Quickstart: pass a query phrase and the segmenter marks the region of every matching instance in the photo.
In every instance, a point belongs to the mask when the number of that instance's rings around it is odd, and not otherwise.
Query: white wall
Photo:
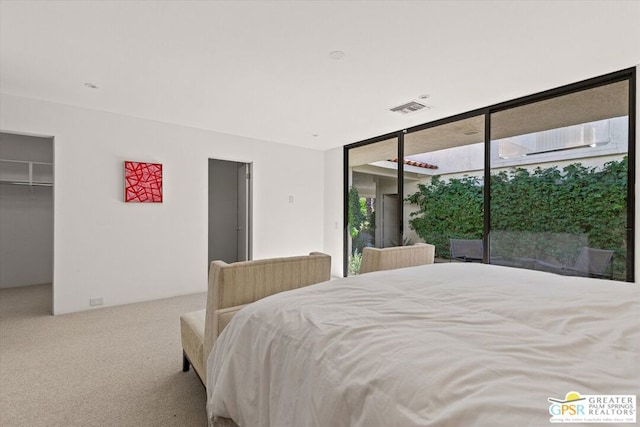
[[[335,149],[329,150],[324,153],[324,194],[325,217],[324,230],[324,252],[332,255],[332,276],[337,277],[343,277],[343,235],[344,231],[343,208],[343,146]]]
[[[323,171],[324,156],[322,152],[196,129],[2,94],[0,98],[0,131],[50,136],[55,137],[54,242],[54,314],[64,313],[89,309],[89,298],[103,297],[105,305],[116,305],[202,291],[206,289],[207,265],[207,181],[208,159],[214,158],[253,163],[253,216],[254,220],[253,253],[255,259],[277,256],[296,255],[323,249],[324,199]],[[123,160],[163,163],[163,204],[124,204],[123,199]]]

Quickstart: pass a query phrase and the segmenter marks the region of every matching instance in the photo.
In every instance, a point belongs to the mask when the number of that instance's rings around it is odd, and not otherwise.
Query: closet
[[[0,133],[0,288],[4,288],[52,283],[53,276],[53,138],[39,137],[6,133]]]

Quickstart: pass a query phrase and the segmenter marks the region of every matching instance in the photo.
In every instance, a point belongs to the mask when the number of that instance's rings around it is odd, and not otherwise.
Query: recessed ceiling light
[[[424,95],[420,95],[419,98],[420,99],[427,99],[431,96],[428,94],[422,94]]]
[[[330,57],[335,60],[340,60],[344,58],[345,54],[343,51],[333,51],[329,53],[329,55]]]
[[[84,83],[84,84],[87,88],[94,89],[99,89],[99,86],[97,84],[89,82]]]
[[[313,137],[317,137],[320,135],[316,133],[313,133],[312,135]]]

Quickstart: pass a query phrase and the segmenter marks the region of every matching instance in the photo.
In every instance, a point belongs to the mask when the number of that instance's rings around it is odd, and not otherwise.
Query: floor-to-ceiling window
[[[635,69],[629,69],[407,129],[345,147],[345,219],[345,274],[357,272],[358,257],[364,246],[384,247],[426,242],[436,245],[436,261],[475,261],[575,275],[633,281],[634,190],[635,146],[628,141],[635,141]]]

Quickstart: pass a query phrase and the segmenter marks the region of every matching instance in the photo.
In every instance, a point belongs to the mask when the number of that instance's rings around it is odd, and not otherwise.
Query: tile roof
[[[405,159],[404,160],[404,164],[416,167],[428,169],[438,169],[438,166],[427,163],[416,161]],[[399,159],[395,158],[394,159],[390,159],[389,161],[397,163]]]

